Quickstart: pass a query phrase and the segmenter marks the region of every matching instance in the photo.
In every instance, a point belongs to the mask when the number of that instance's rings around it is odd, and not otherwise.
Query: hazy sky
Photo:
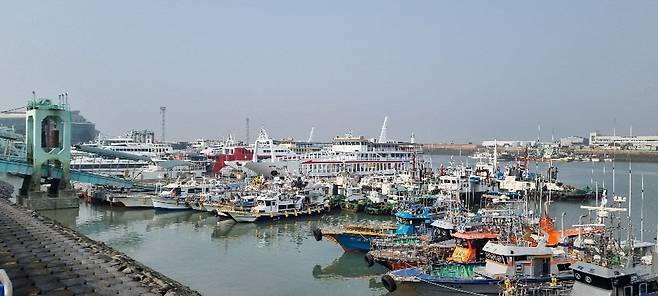
[[[627,133],[631,123],[635,133],[658,133],[658,1],[371,1],[3,1],[0,7],[0,110],[23,105],[34,89],[39,96],[55,97],[67,89],[73,109],[78,109],[102,131],[111,137],[133,128],[159,129],[159,105],[167,106],[167,139],[221,138],[231,132],[244,138],[244,117],[251,118],[252,138],[262,126],[273,136],[305,139],[313,125],[317,140],[326,140],[347,130],[377,138],[384,115],[389,115],[389,138],[407,139],[413,130],[419,142],[474,141],[485,139],[536,139],[538,122],[542,123],[542,137],[548,139],[553,129],[556,136],[585,135],[591,130],[611,131],[615,117],[618,131]]]

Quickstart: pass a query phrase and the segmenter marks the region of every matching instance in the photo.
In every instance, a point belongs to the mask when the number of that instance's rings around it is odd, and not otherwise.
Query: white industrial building
[[[582,137],[574,136],[568,136],[570,137],[566,137],[560,138],[560,146],[563,147],[583,146],[587,144],[586,141],[587,139]]]
[[[523,147],[527,145],[533,145],[537,142],[535,141],[514,141],[516,140],[509,141],[505,141],[487,140],[482,142],[482,146],[485,147],[492,148],[497,145],[499,147]]]
[[[616,147],[632,149],[645,150],[657,150],[658,146],[658,135],[650,136],[617,135],[603,135],[596,132],[591,132],[589,138],[589,142],[590,146],[601,147]]]

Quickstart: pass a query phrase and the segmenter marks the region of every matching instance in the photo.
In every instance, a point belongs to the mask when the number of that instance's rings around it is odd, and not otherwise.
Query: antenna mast
[[[165,142],[165,118],[166,106],[162,106],[160,107],[161,119],[161,142]]]

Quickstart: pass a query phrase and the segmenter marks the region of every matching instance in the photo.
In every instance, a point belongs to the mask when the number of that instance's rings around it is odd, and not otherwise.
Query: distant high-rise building
[[[98,136],[99,132],[95,127],[95,124],[89,121],[80,114],[80,111],[71,111],[71,116],[72,120],[71,127],[71,144],[73,145],[94,140]],[[10,112],[8,113],[0,113],[0,125],[2,126],[13,127],[16,133],[25,134],[26,115],[25,112]]]
[[[155,134],[153,131],[147,130],[133,130],[129,132],[129,135],[132,140],[137,143],[155,143]]]

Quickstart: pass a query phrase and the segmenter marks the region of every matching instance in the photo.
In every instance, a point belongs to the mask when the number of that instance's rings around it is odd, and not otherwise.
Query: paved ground
[[[87,238],[73,230],[42,216],[35,212],[14,205],[5,199],[0,199],[0,268],[5,270],[12,281],[15,295],[198,295],[199,293],[135,261],[127,256],[100,243]]]

